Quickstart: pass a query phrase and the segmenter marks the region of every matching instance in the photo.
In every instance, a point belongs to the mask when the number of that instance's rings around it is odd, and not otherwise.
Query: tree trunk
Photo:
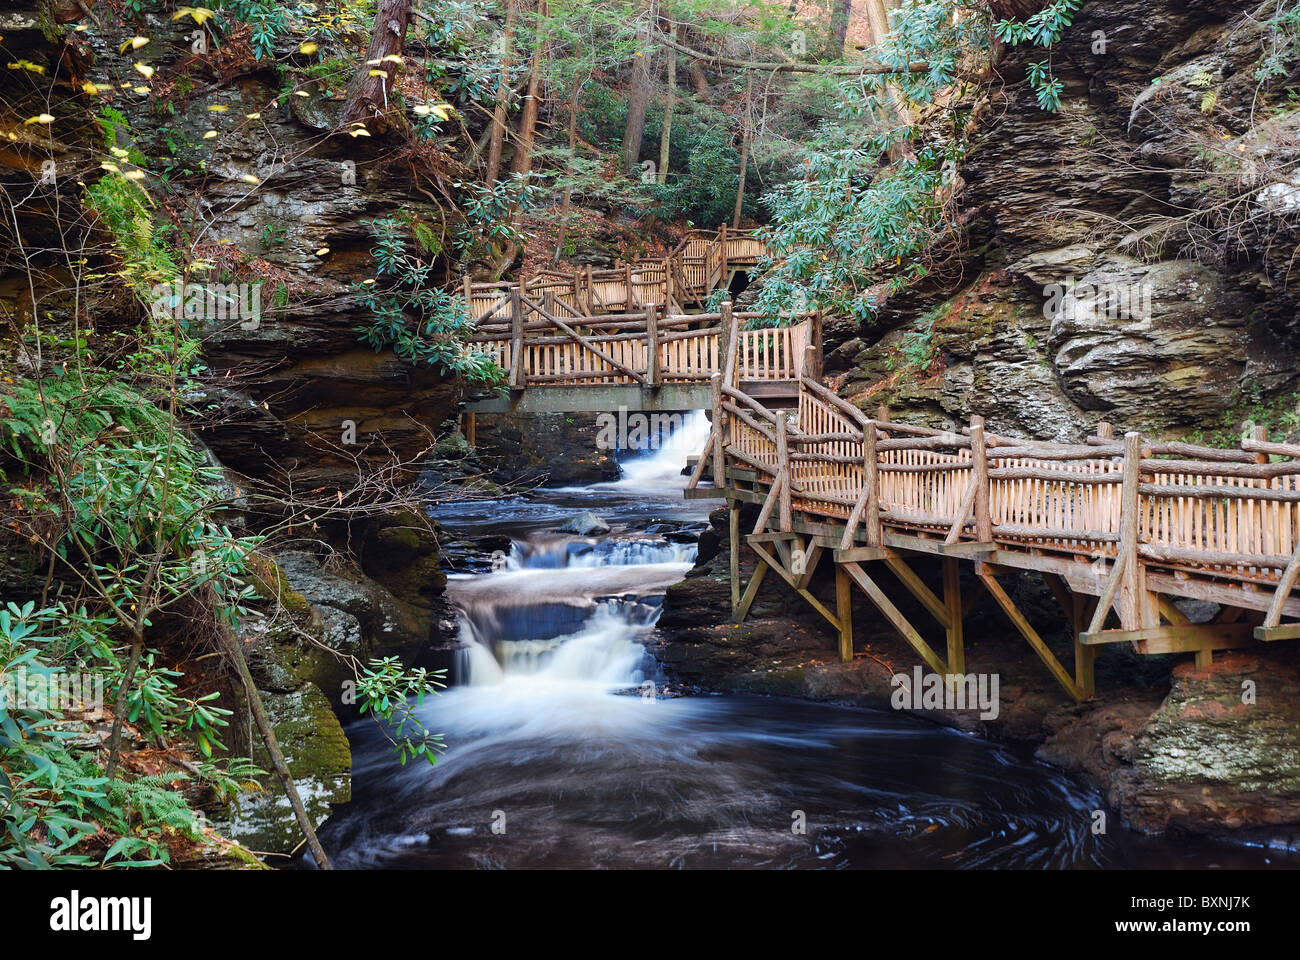
[[[512,164],[512,173],[527,174],[531,171],[533,147],[540,104],[540,80],[546,45],[543,33],[543,22],[547,14],[547,0],[537,0],[534,46],[530,75],[520,120],[518,141]]]
[[[501,69],[497,85],[497,96],[489,143],[485,184],[490,186],[498,180],[506,129],[510,90],[507,80],[509,67],[513,64],[511,56],[511,44],[517,12],[517,0],[508,0],[503,33],[503,43]]]
[[[369,124],[377,120],[376,128],[381,131],[387,126],[382,119],[389,109],[391,92],[398,72],[402,67],[401,63],[383,60],[390,55],[402,56],[411,0],[379,0],[375,23],[366,56],[367,61],[349,85],[342,119],[343,127],[358,122]],[[373,75],[371,71],[383,71]]]
[[[107,779],[113,780],[119,760],[122,732],[130,690],[142,656],[144,643],[142,636],[137,635],[133,641],[128,660],[114,705],[114,716],[109,739],[109,752],[105,772]]]
[[[833,59],[839,59],[843,57],[852,10],[853,0],[835,0],[835,5],[832,12],[831,23],[831,34],[828,51],[828,56]]]
[[[637,53],[633,67],[627,120],[622,148],[625,172],[631,175],[638,163],[644,131],[650,88],[650,49],[649,38],[651,27],[657,16],[655,5],[652,0],[647,24],[641,32],[641,48]]]
[[[676,97],[676,52],[666,48],[667,66],[666,95],[665,111],[661,135],[657,181],[661,185],[666,184],[669,165],[671,129]],[[680,37],[680,25],[677,30]]]
[[[745,111],[743,120],[740,167],[737,194],[732,226],[738,229],[741,221],[745,191],[745,184],[750,147],[753,75],[751,71],[747,77]]]
[[[1002,19],[1025,19],[1037,13],[1048,5],[1049,0],[988,0],[988,5],[995,20]]]
[[[562,251],[567,234],[572,188],[571,183],[565,185],[560,212],[557,242],[552,262],[558,263],[561,258]],[[574,154],[576,147],[576,121],[579,105],[580,91],[586,79],[576,79],[569,105],[568,136],[568,146],[570,159]]]

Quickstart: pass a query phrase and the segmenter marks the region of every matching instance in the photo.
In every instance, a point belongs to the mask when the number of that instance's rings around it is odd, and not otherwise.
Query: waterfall
[[[660,441],[659,448],[646,454],[622,461],[620,465],[622,475],[619,481],[600,485],[607,489],[648,489],[681,488],[685,485],[681,474],[690,456],[702,453],[710,431],[710,424],[704,412],[697,410],[684,414],[681,425]]]

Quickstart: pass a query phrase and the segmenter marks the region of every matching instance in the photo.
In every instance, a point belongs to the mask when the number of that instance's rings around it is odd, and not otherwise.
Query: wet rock
[[[273,729],[309,818],[315,823],[321,823],[329,816],[331,804],[343,803],[350,799],[351,756],[348,741],[331,708],[329,701],[315,685],[308,682],[293,692],[264,694],[263,699]],[[254,850],[286,853],[296,848],[303,838],[287,799],[277,780],[270,777],[263,792],[242,792],[236,799],[229,826],[223,824],[229,836]],[[265,769],[271,769],[271,761],[260,742],[254,747],[253,760]]]
[[[594,536],[606,534],[611,531],[610,525],[600,517],[593,513],[588,511],[575,516],[556,528],[556,532],[574,534],[580,536]]]

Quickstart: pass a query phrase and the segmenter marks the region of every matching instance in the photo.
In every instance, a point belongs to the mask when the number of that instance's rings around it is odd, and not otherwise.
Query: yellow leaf
[[[128,172],[124,174],[124,177],[130,180],[139,180],[145,178],[145,172],[137,169]]]
[[[147,79],[151,78],[155,71],[153,67],[143,63],[138,62],[133,65],[135,70]]]
[[[211,104],[207,109],[211,112],[227,112],[230,108],[226,105],[222,104]]]
[[[305,55],[310,55],[316,53],[319,48],[317,44],[313,42],[305,42],[299,45],[299,53]]]
[[[322,257],[328,254],[330,251],[328,247],[323,247],[315,250],[315,256]]]
[[[38,124],[49,124],[56,120],[54,116],[47,113],[42,113],[38,115],[24,120],[24,125]]]
[[[81,90],[85,93],[93,96],[98,94],[98,88],[94,83],[86,82],[81,85]]]
[[[309,92],[303,90],[295,91],[295,95],[301,97],[306,97],[310,96]]]
[[[260,180],[257,176],[250,174],[245,174],[240,177],[241,180],[252,184],[260,184]]]
[[[214,12],[208,8],[198,7],[187,7],[178,7],[171,19],[175,21],[187,15],[191,17],[195,22],[201,25],[213,16]]]
[[[245,115],[247,119],[254,120],[261,118],[261,112],[253,112]]]
[[[151,41],[149,39],[141,36],[136,36],[129,39],[122,44],[119,50],[120,53],[125,53],[129,46],[133,50],[138,50]]]
[[[380,69],[371,69],[369,72],[369,76],[373,77],[378,76],[388,79],[388,72]]]
[[[9,69],[23,69],[43,75],[47,72],[45,67],[27,60],[19,60],[19,61],[7,64]]]
[[[347,132],[354,138],[362,136],[369,137],[370,135],[369,131],[363,128],[352,130]]]
[[[121,172],[120,168],[115,164],[108,162],[104,162],[100,164],[100,168],[110,172]]]
[[[215,138],[218,136],[218,132],[215,130],[208,130],[203,134],[202,139],[206,140]]]
[[[403,58],[397,54],[389,54],[382,58],[380,62],[391,62],[400,64],[403,63]]]
[[[116,157],[120,159],[125,159],[130,155],[128,150],[115,146],[110,148],[110,152]]]

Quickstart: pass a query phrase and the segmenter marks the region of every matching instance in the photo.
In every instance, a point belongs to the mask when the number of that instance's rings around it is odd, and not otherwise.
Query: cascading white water
[[[658,448],[646,455],[628,459],[620,464],[622,475],[619,480],[602,486],[608,489],[630,489],[639,490],[681,487],[685,484],[681,474],[689,456],[701,454],[709,435],[710,425],[705,412],[696,410],[684,414],[681,425],[662,440]]]
[[[543,534],[523,543],[515,542],[501,571],[452,581],[449,589],[461,609],[463,652],[457,665],[458,681],[471,687],[519,683],[565,687],[580,684],[602,689],[639,683],[643,649],[635,638],[658,618],[658,607],[635,598],[655,596],[686,574],[695,558],[697,546],[643,536],[596,540]],[[623,463],[623,479],[602,487],[647,490],[681,487],[686,458],[703,450],[710,424],[702,411],[693,411],[648,455]]]

